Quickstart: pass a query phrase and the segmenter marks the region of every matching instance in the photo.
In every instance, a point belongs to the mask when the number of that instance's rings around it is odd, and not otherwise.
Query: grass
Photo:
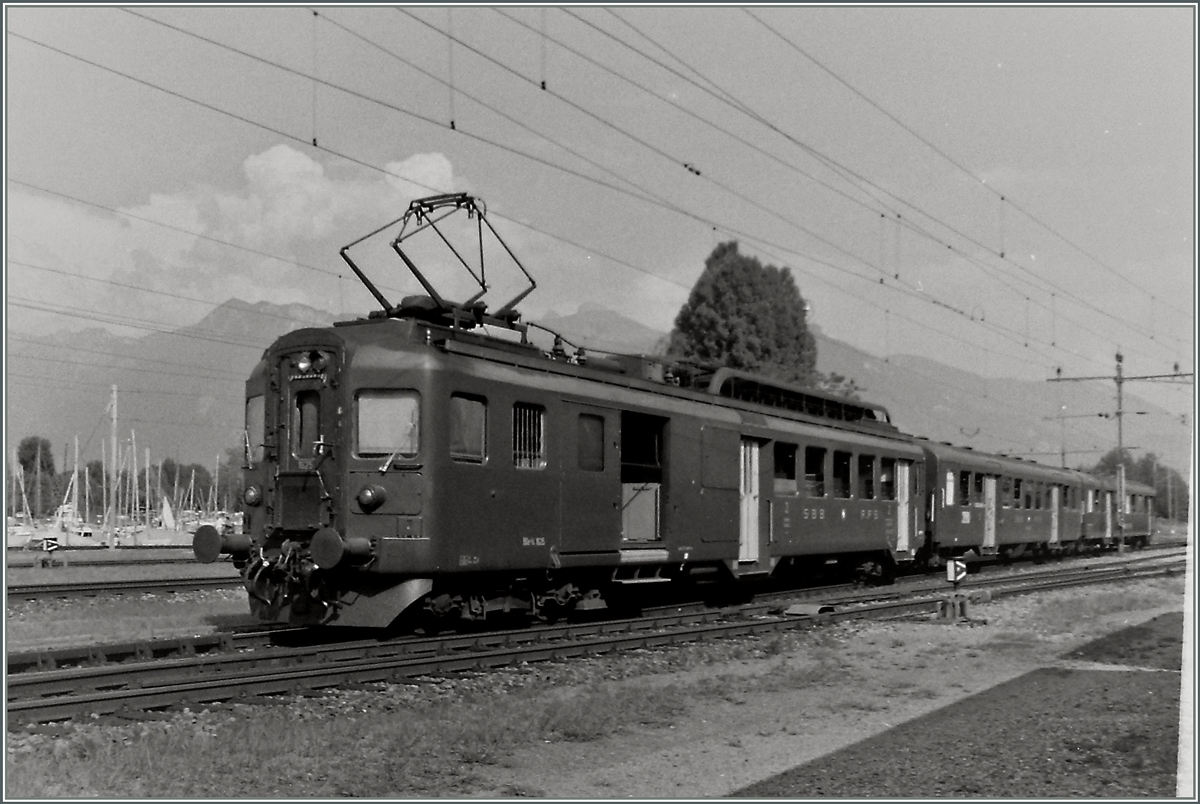
[[[362,796],[387,798],[452,794],[470,789],[482,766],[499,764],[515,750],[545,741],[593,741],[632,727],[665,727],[688,712],[683,692],[672,687],[623,689],[595,688],[545,695],[512,695],[421,708],[298,719],[287,707],[256,707],[251,717],[226,718],[208,712],[167,725],[162,722],[140,723],[119,729],[80,728],[48,744],[8,751],[8,798],[112,797],[305,797]],[[513,791],[510,795],[538,795],[537,790]]]
[[[148,598],[102,597],[68,601],[49,601],[9,605],[5,621],[6,639],[10,650],[61,644],[79,645],[211,632],[220,618],[250,621],[245,592],[233,589],[186,593]]]
[[[1047,596],[1038,602],[1031,614],[1050,633],[1064,633],[1075,632],[1080,624],[1098,616],[1120,612],[1129,612],[1158,608],[1163,605],[1164,597],[1163,592],[1183,593],[1183,580],[1178,578],[1164,578],[1152,583],[1154,588],[1134,592],[1124,584],[1096,591],[1091,595],[1077,596],[1061,593]]]

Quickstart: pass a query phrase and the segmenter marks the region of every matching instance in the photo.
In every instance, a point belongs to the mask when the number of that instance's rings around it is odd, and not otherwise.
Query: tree
[[[1092,470],[1092,473],[1106,477],[1117,478],[1120,465],[1125,465],[1126,479],[1141,481],[1134,477],[1137,470],[1137,462],[1127,450],[1123,451],[1115,448],[1103,455]]]
[[[813,386],[821,379],[816,371],[816,343],[807,327],[805,304],[788,268],[764,265],[756,258],[739,254],[737,242],[731,241],[717,246],[705,261],[705,268],[675,320],[668,348],[669,356],[768,374],[784,381]]]
[[[1188,505],[1188,484],[1179,472],[1160,463],[1156,454],[1148,452],[1138,461],[1127,451],[1120,452],[1115,448],[1104,455],[1090,471],[1094,474],[1113,478],[1117,477],[1119,467],[1123,462],[1127,481],[1140,483],[1154,487],[1156,491],[1154,508],[1157,516],[1168,517],[1173,512],[1177,518],[1186,518]]]
[[[56,473],[51,442],[47,438],[36,436],[29,436],[22,439],[18,447],[17,455],[19,464],[26,475],[34,475],[37,470],[39,444],[40,450],[41,472],[43,476],[52,476]]]
[[[818,387],[827,392],[855,400],[860,399],[859,392],[865,390],[857,384],[855,380],[844,376],[836,372],[825,374],[818,372],[819,376]]]

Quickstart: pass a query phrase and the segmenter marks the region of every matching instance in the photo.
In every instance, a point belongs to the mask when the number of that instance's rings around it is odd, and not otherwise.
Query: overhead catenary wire
[[[648,274],[649,275],[654,276],[656,275],[650,272],[644,271],[643,272]],[[586,247],[579,246],[578,244],[573,244],[577,247],[586,248]],[[681,287],[685,287],[679,283],[672,283],[678,285]],[[341,154],[337,155],[341,156]],[[960,313],[961,315],[961,311],[959,311]]]
[[[930,219],[936,221],[974,245],[989,250],[987,246],[977,239],[941,222],[933,215],[903,199],[842,164],[801,141],[744,104],[726,99],[733,96],[723,90],[720,95],[672,69],[672,72],[770,129],[841,174],[870,186]],[[1044,278],[1038,278],[1079,303],[1143,335],[1142,331],[1123,319],[1086,301]],[[657,60],[576,14],[572,15],[608,36],[632,51],[668,69]],[[999,255],[1002,261],[1031,276],[1037,276],[1005,255]],[[664,52],[671,52],[642,31],[642,36]],[[625,22],[616,12],[609,9],[609,13]],[[716,82],[705,78],[706,83],[716,86]],[[672,54],[673,58],[682,64],[687,63]],[[699,70],[689,67],[696,75],[702,75]]]
[[[744,12],[827,74],[900,127],[962,173],[999,198],[1000,202],[1001,251],[1004,251],[1004,226],[1003,207],[1005,203],[1043,229],[1087,258],[1096,265],[1153,299],[1153,295],[1127,276],[1083,248],[1044,221],[1013,201],[1008,195],[993,187],[964,165],[850,83],[793,41],[768,24],[750,8],[742,8]],[[1166,303],[1170,308],[1183,315],[1191,315],[1187,311]]]
[[[303,75],[303,73],[291,69],[274,63],[268,60],[262,59],[251,54],[249,54],[236,48],[231,47],[202,36],[194,34],[178,27],[165,23],[160,22],[144,15],[137,14],[134,12],[126,10],[127,12],[143,18],[149,21],[157,23],[166,27],[197,38],[210,43],[233,51],[250,58],[255,59],[287,71],[299,75]],[[935,299],[927,294],[926,295],[919,297],[922,301],[933,303],[946,309],[954,311],[961,315],[967,317],[963,311],[958,310],[951,305],[948,305]],[[391,173],[387,171],[370,164],[341,153],[327,149],[322,149],[340,157],[349,159],[351,161],[377,170],[381,170],[386,173]],[[109,70],[125,77],[130,77],[125,74],[118,71],[114,71],[108,68],[85,59],[79,59],[85,62],[104,69]],[[328,84],[338,89],[343,89],[351,94],[364,99],[371,100],[369,97],[355,92],[351,90],[347,90],[332,84]],[[179,93],[175,93],[174,91],[164,89],[164,91],[183,99],[191,101],[192,99]],[[231,116],[244,122],[250,123],[252,125],[259,125],[253,121],[238,115],[231,115]],[[202,102],[194,101],[203,107],[211,109],[223,113],[223,110],[221,110],[208,104]],[[816,260],[822,264],[835,268],[837,270],[846,270],[842,268],[826,261],[822,261]],[[149,82],[147,82],[141,79],[132,79],[141,83],[157,88],[157,86]],[[79,58],[63,51],[50,47],[51,49],[73,58]],[[634,270],[639,270],[651,276],[659,276],[651,272],[636,268]],[[383,103],[381,104],[389,108],[396,109],[398,108],[390,104]],[[275,133],[280,133],[271,128],[263,126],[266,129]],[[792,251],[792,249],[788,249],[777,244],[774,244],[780,248],[784,248],[785,250]],[[28,40],[37,44],[43,44],[34,40]],[[298,141],[303,141],[298,137],[294,137],[292,138]],[[630,264],[622,261],[621,264],[628,265]],[[679,283],[672,283],[681,286],[687,288]],[[1100,363],[1097,361],[1093,360],[1090,362],[1095,362]],[[522,79],[527,81],[530,79]],[[330,82],[322,82],[326,84]],[[432,190],[436,188],[428,188]],[[554,236],[551,233],[549,236]],[[423,23],[427,25],[429,23]],[[289,134],[284,136],[290,136]],[[848,272],[852,274],[854,272]],[[539,230],[533,229],[537,231]]]
[[[18,38],[22,38],[34,44],[39,45],[70,58],[76,59],[90,65],[130,79],[142,84],[153,88],[160,89],[166,93],[180,99],[198,104],[202,107],[218,113],[225,114],[244,123],[262,128],[272,133],[276,133],[298,142],[303,142],[302,138],[284,133],[273,128],[236,114],[226,112],[218,107],[215,107],[210,104],[195,100],[187,96],[169,89],[159,87],[151,82],[130,76],[122,72],[114,70],[104,65],[99,64],[90,60],[82,58],[29,38],[18,35]],[[666,278],[628,262],[590,247],[582,245],[575,241],[528,225],[513,219],[508,219],[512,222],[539,233],[568,244],[580,249],[586,251],[600,255],[613,262],[674,285],[685,291],[691,289],[682,283]],[[359,165],[399,178],[405,178],[390,171],[336,150],[323,146],[318,146],[319,149],[338,157]],[[835,270],[841,271],[853,276],[864,277],[835,264],[815,258],[810,255],[798,255],[803,258],[813,261],[831,268]],[[774,244],[781,249],[795,254],[794,250],[787,247]],[[440,188],[426,187],[426,189],[437,192]],[[924,298],[923,300],[928,302],[935,303],[931,298]],[[334,273],[321,269],[316,269],[326,273],[332,274]],[[955,309],[947,305],[941,304],[947,309]],[[25,183],[29,186],[36,188],[36,185]],[[153,223],[158,222],[147,219]],[[413,180],[406,178],[409,182]],[[503,215],[497,216],[503,218]],[[66,194],[57,193],[61,195]]]
[[[708,176],[708,180],[727,192],[778,219],[865,265],[869,264],[836,244],[787,218],[779,215],[773,210],[754,201],[731,187]],[[607,126],[617,131],[672,162],[678,162],[677,158],[647,143],[642,139],[601,118],[555,92],[555,97],[580,110]],[[458,43],[526,83],[534,83],[532,79],[522,75],[517,71],[459,39],[455,39]],[[969,314],[953,306],[937,300],[927,294],[916,298],[930,302],[957,313],[963,317],[970,318]],[[440,30],[435,26],[408,11],[396,9],[446,37],[446,32]],[[1079,353],[1074,354],[1100,366],[1099,361]],[[827,261],[821,264],[832,266]]]

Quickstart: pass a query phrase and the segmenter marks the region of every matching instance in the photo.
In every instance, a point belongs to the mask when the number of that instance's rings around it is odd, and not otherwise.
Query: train
[[[483,203],[464,193],[417,199],[407,208],[391,247],[426,292],[393,304],[358,266],[346,246],[340,255],[381,305],[365,317],[292,331],[268,346],[245,384],[244,532],[198,528],[192,548],[200,562],[230,556],[243,578],[254,616],[293,624],[435,629],[513,612],[548,620],[576,612],[612,608],[652,589],[710,586],[733,587],[834,576],[884,583],[906,568],[936,568],[950,558],[1060,554],[1148,541],[1153,531],[1153,488],[1128,482],[1122,492],[1112,480],[915,437],[899,430],[884,407],[734,369],[654,356],[591,353],[556,334],[551,349],[534,345],[515,305],[537,284],[509,250],[529,287],[491,313],[485,303],[484,236],[504,243],[486,220]],[[433,231],[445,239],[443,219],[464,211],[479,231],[479,272],[452,246],[480,288],[463,303],[447,300],[409,255],[409,237]]]

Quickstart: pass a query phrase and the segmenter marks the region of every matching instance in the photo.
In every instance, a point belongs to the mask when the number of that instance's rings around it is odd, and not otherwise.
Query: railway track
[[[229,577],[205,577],[137,580],[118,580],[60,583],[14,584],[6,586],[8,602],[81,598],[114,595],[125,596],[189,592],[242,586],[241,576],[234,575]]]
[[[201,655],[12,673],[8,677],[8,710],[10,723],[47,722],[94,714],[120,714],[178,705],[250,700],[255,696],[305,693],[350,683],[397,682],[422,676],[492,668],[517,663],[560,659],[733,636],[766,633],[832,621],[929,615],[945,590],[917,589],[865,596],[861,593],[805,606],[806,614],[785,614],[784,600],[760,601],[744,606],[722,610],[657,612],[641,618],[425,638],[374,639],[310,646],[227,650]],[[979,579],[971,585],[973,594],[995,597],[1183,572],[1184,562],[1180,557],[1154,557],[1116,564]]]
[[[309,628],[262,624],[204,635],[193,635],[8,653],[7,670],[9,674],[35,670],[52,670],[82,665],[203,655],[220,651],[270,648],[274,646],[295,646],[312,641],[314,632]],[[923,591],[942,592],[946,582],[928,575],[898,577],[896,586],[865,589],[850,583],[829,586],[784,589],[764,592],[755,596],[754,602],[740,605],[744,611],[767,611],[776,601],[828,603],[844,606],[856,602],[881,602]],[[714,605],[698,602],[675,603],[645,607],[642,614],[651,616],[661,613],[698,613],[712,610]],[[1060,569],[1009,568],[1010,573],[1030,578]],[[356,632],[349,628],[323,632],[324,639],[335,633],[341,639],[352,639]],[[1159,555],[1148,553],[1124,559],[1129,564],[1155,560]],[[986,567],[994,573],[999,567]]]
[[[56,583],[52,582],[32,584],[25,583],[7,585],[8,602],[97,597],[107,595],[135,595],[201,591],[223,588],[234,588],[241,585],[240,576],[232,575],[227,578],[202,577],[175,579],[125,580]],[[146,564],[195,564],[194,558],[186,559],[150,559],[137,562],[138,566]],[[1163,544],[1146,547],[1147,553],[1178,548],[1180,544]],[[829,589],[848,589],[852,587],[847,585],[839,587],[824,587],[815,591],[819,594]],[[91,566],[109,565],[114,566],[129,566],[110,562],[94,562]],[[913,577],[920,579],[928,576],[903,576],[900,581],[906,581]]]

